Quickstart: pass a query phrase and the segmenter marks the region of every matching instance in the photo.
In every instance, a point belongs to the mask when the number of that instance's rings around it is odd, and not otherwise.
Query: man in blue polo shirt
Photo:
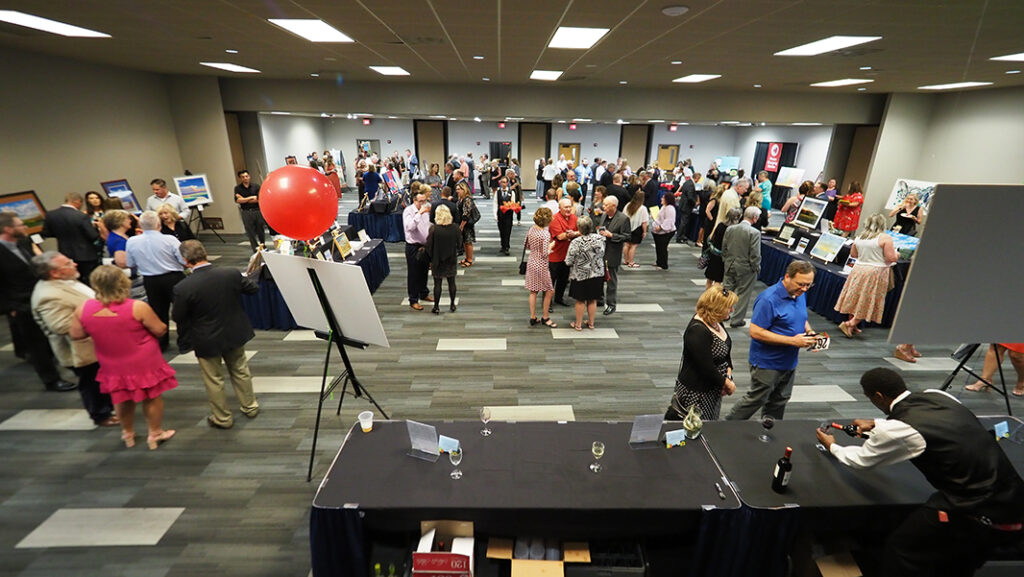
[[[755,301],[750,327],[751,342],[749,356],[751,383],[750,389],[724,419],[729,420],[746,420],[760,409],[763,416],[770,416],[776,419],[782,419],[791,394],[800,349],[812,346],[816,341],[808,321],[805,292],[813,285],[815,267],[806,261],[794,260],[787,268],[784,278],[759,294]]]

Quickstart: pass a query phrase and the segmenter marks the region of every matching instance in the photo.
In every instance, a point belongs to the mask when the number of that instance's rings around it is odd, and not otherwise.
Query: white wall
[[[695,167],[705,173],[714,159],[723,156],[733,156],[736,145],[737,128],[731,127],[699,126],[679,125],[676,132],[670,132],[665,124],[653,124],[652,148],[649,155],[652,161],[657,159],[658,146],[663,145],[680,145],[679,160],[692,159]],[[659,167],[663,169],[671,170],[671,167]]]
[[[740,156],[740,167],[746,170],[749,177],[754,157],[757,142],[797,142],[798,146],[795,162],[796,167],[805,170],[805,179],[815,180],[824,167],[832,135],[832,126],[801,127],[785,126],[766,126],[764,127],[738,127],[734,156]]]
[[[620,126],[616,124],[577,123],[577,130],[569,130],[569,124],[551,123],[551,147],[548,154],[549,158],[558,159],[558,146],[560,142],[571,143],[580,142],[580,156],[591,161],[596,157],[612,160],[617,158],[619,149],[621,130]],[[527,164],[524,159],[524,165],[533,166],[533,159]],[[638,165],[634,161],[634,166]]]
[[[506,128],[502,129],[498,128],[497,122],[479,122],[458,120],[447,122],[448,128],[448,146],[449,154],[456,154],[462,157],[468,152],[472,152],[474,160],[478,161],[483,154],[489,154],[490,149],[489,142],[510,142],[512,157],[516,157],[518,149],[518,124],[514,122],[506,122]],[[436,161],[440,163],[439,159],[432,159]]]
[[[396,149],[403,157],[406,149],[415,150],[412,120],[389,119],[373,117],[370,125],[363,125],[361,119],[329,118],[323,119],[325,146],[321,146],[321,153],[324,148],[336,148],[344,154],[346,165],[345,175],[350,186],[355,186],[355,159],[357,155],[356,142],[361,139],[380,140],[381,155],[390,156]]]
[[[315,117],[284,115],[262,114],[258,115],[268,173],[285,165],[285,156],[294,155],[300,165],[307,166],[306,155],[315,150],[320,154],[325,148],[325,137],[322,119]],[[354,153],[354,141],[352,147]]]
[[[926,176],[918,171],[917,166],[922,151],[928,144],[928,129],[935,100],[935,95],[913,94],[891,94],[888,100],[864,186],[865,199],[861,214],[862,219],[882,210],[898,178],[929,180]],[[980,171],[967,169],[965,165],[960,165],[962,179],[969,179]],[[970,143],[961,143],[960,149],[967,147]]]
[[[46,208],[54,208],[60,205],[66,192],[101,191],[100,182],[126,177],[142,203],[150,195],[149,182],[157,176],[169,180],[183,170],[165,84],[161,75],[134,71],[0,48],[0,75],[6,87],[0,94],[0,172],[3,176],[0,194],[34,189]]]

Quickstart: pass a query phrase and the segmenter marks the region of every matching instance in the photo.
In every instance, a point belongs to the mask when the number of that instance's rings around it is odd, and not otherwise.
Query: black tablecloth
[[[315,575],[365,575],[367,568],[359,551],[365,551],[363,531],[418,531],[420,520],[449,519],[473,521],[477,533],[506,536],[525,535],[577,539],[680,533],[687,524],[695,532],[703,507],[735,509],[741,505],[721,476],[704,444],[698,441],[676,448],[633,449],[627,444],[632,423],[489,423],[494,435],[482,438],[478,422],[450,422],[437,424],[438,433],[459,439],[464,450],[460,481],[449,477],[452,466],[444,454],[435,464],[407,456],[409,443],[405,421],[375,423],[372,433],[353,428],[314,499],[311,520],[311,547]],[[603,471],[595,475],[590,469],[592,441],[604,441]],[[726,499],[719,498],[715,482],[724,488]]]
[[[761,269],[758,279],[770,286],[779,281],[784,275],[786,268],[792,260],[797,259],[811,262],[816,268],[814,285],[806,294],[808,308],[813,311],[836,323],[847,320],[848,316],[833,310],[848,276],[841,274],[843,267],[835,264],[827,264],[815,260],[804,254],[794,254],[785,246],[774,242],[768,238],[763,238],[761,245]],[[899,261],[895,267],[895,288],[887,293],[881,326],[890,327],[894,318],[909,267],[909,261]]]
[[[757,440],[763,430],[759,421],[728,422],[720,421],[704,423],[704,438],[727,476],[735,485],[744,503],[755,508],[771,508],[794,504],[806,508],[835,509],[874,506],[915,505],[922,503],[935,491],[913,465],[908,462],[866,471],[859,471],[840,463],[833,457],[816,448],[815,430],[821,423],[817,421],[777,420],[768,434],[774,439],[767,443]],[[772,475],[775,465],[787,446],[793,447],[793,471],[788,491],[782,495],[771,490]],[[843,445],[859,444],[863,441],[841,434],[836,441]]]
[[[347,221],[356,231],[365,230],[370,237],[376,239],[382,239],[386,242],[404,242],[404,231],[401,213],[382,214],[362,213],[353,211],[348,214]]]
[[[285,301],[273,279],[269,277],[269,270],[264,269],[267,277],[259,282],[259,292],[255,295],[243,295],[243,307],[254,328],[266,330],[271,329],[292,330],[299,327],[290,312]],[[390,272],[385,244],[379,239],[372,239],[351,255],[346,262],[360,266],[371,294],[376,291]]]
[[[999,439],[999,444],[1010,459],[1019,475],[1024,476],[1024,421],[1014,417],[1000,416],[993,416],[991,417],[978,417],[982,424],[988,429],[992,429],[995,424],[1003,421],[1007,422],[1011,438]]]

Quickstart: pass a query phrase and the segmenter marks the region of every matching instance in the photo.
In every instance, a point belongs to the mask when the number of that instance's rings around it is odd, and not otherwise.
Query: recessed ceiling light
[[[271,111],[270,114],[275,115],[288,115],[292,114],[290,112],[280,111]]]
[[[863,66],[859,68],[859,69],[863,71],[872,70],[872,67],[870,66]]]
[[[561,124],[565,124],[567,122],[564,120],[558,120],[557,122]]]
[[[823,124],[819,122],[794,122],[790,124],[793,126],[820,126]]]
[[[1005,74],[1020,74],[1021,72],[1021,70],[1008,70],[1010,71],[1006,71]]]
[[[760,84],[754,84],[753,87],[756,88],[760,88],[763,86]]]
[[[620,86],[621,85],[625,85],[629,83],[628,82],[624,80],[619,81]]]
[[[812,56],[830,52],[874,41],[883,38],[880,36],[833,36],[827,38],[799,46],[775,53],[776,56]]]
[[[564,71],[538,70],[533,70],[530,76],[530,79],[548,81],[554,81],[558,79]]]
[[[592,122],[592,119],[588,118],[575,118],[574,117],[573,122]]]
[[[683,15],[689,11],[689,7],[682,5],[669,5],[671,6],[666,6],[660,11],[665,15],[671,17],[677,17]]]
[[[678,122],[677,125],[689,125],[689,123],[687,122]]]
[[[870,83],[875,80],[869,79],[864,79],[846,78],[837,80],[815,83],[809,85],[813,87],[837,87],[861,84]]]
[[[646,122],[651,123],[663,123],[666,121],[658,119],[660,120],[649,120]]]
[[[313,42],[324,43],[347,43],[354,42],[353,39],[319,19],[268,19],[269,22],[294,34]]]
[[[488,77],[483,77],[482,80],[486,82],[489,82],[490,80],[490,78]]]
[[[484,56],[480,55],[474,55],[473,58],[475,60],[483,60],[484,58]]]
[[[231,54],[238,54],[238,50],[232,49],[226,49],[225,52]]]
[[[319,77],[319,74],[317,73],[311,73],[310,76],[313,77]]]
[[[557,29],[548,46],[550,48],[577,49],[589,49],[603,37],[610,30],[606,28],[563,27]]]
[[[621,125],[624,124],[629,124],[629,122],[625,121],[622,119],[617,119],[616,123]]]
[[[445,119],[448,117],[445,115],[431,115],[430,118],[441,119]]]
[[[96,31],[16,11],[8,10],[0,10],[0,20],[5,22],[67,37],[92,38],[111,38],[109,34]]]
[[[389,76],[407,76],[411,74],[399,66],[370,66],[368,67],[382,75]]]
[[[715,74],[693,74],[675,79],[671,82],[678,83],[698,83],[722,77],[721,75]]]
[[[450,119],[450,120],[455,121],[459,120],[458,119],[454,117],[453,117],[451,118]]]
[[[861,87],[856,90],[860,91],[866,91],[867,89],[865,87]]]
[[[473,118],[474,122],[481,122],[481,118],[477,116]]]
[[[674,65],[678,65],[682,64],[682,61],[680,60],[675,60],[670,62],[672,63],[670,64]]]
[[[737,125],[741,123],[738,121],[720,121],[719,124],[732,125]]]
[[[521,121],[525,119],[522,117],[512,117],[508,116],[504,118],[507,121]]]
[[[200,62],[201,65],[232,72],[247,73],[260,73],[260,70],[255,69],[230,63],[216,62]]]
[[[1024,61],[1024,52],[1019,53],[993,57],[989,60],[1000,61]]]
[[[387,118],[392,119],[396,119],[399,117],[395,116],[389,116]]]
[[[919,86],[918,89],[925,90],[941,90],[976,87],[992,85],[992,82],[961,82],[957,83],[943,84],[935,85]]]

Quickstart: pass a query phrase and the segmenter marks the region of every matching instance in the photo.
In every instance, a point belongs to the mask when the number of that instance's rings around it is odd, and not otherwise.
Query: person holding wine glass
[[[911,192],[904,198],[902,203],[889,212],[889,217],[895,217],[895,221],[891,230],[914,237],[917,231],[917,226],[922,222],[921,211],[918,194]]]

